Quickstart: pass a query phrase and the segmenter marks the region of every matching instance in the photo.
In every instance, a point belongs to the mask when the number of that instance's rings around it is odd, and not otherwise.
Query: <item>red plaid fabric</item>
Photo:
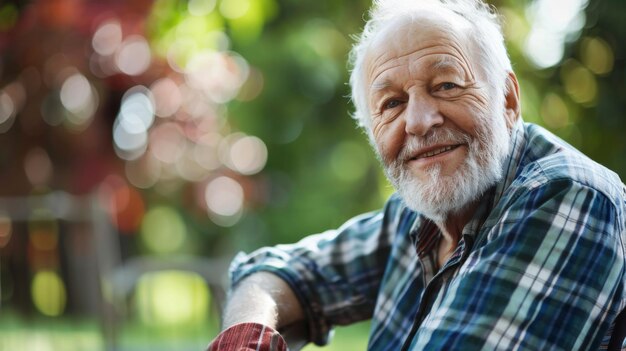
[[[280,334],[272,328],[258,323],[241,323],[230,327],[217,336],[208,346],[207,351],[287,351],[286,343]]]

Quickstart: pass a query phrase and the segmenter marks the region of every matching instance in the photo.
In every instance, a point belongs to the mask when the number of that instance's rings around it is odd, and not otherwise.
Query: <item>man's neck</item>
[[[450,215],[441,223],[436,223],[440,230],[442,237],[438,249],[437,261],[440,268],[455,250],[461,238],[464,227],[470,221],[476,210],[476,202],[472,202],[464,207],[461,211]]]

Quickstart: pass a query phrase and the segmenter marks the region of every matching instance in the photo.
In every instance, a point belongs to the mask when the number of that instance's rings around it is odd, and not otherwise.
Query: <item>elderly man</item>
[[[285,350],[287,344],[278,332],[300,325],[305,326],[307,340],[324,346],[333,327],[372,318],[368,350],[593,350],[622,347],[623,331],[620,312],[626,304],[625,265],[626,188],[614,173],[602,167],[544,129],[521,121],[518,81],[512,70],[495,14],[480,0],[377,0],[361,37],[353,49],[352,95],[358,121],[364,127],[396,191],[381,211],[356,217],[338,229],[306,238],[298,243],[261,249],[249,255],[239,254],[231,266],[233,286],[224,314],[224,330],[209,346],[209,350]]]

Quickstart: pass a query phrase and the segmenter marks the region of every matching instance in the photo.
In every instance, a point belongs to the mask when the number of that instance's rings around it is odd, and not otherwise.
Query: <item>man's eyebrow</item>
[[[435,59],[426,65],[429,69],[435,71],[444,71],[463,72],[465,71],[458,61],[451,57],[447,56],[440,56]],[[370,95],[373,95],[393,86],[394,85],[392,81],[388,79],[385,79],[380,81],[372,83],[370,87]]]
[[[370,90],[371,94],[374,94],[386,89],[392,86],[392,83],[387,79],[386,79],[379,82],[372,83]]]

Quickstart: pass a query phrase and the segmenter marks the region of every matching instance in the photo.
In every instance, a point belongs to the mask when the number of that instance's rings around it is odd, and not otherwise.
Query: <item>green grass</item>
[[[14,314],[2,311],[0,322],[0,350],[7,350],[65,351],[104,350],[104,345],[97,322],[93,320],[77,319],[72,320],[67,319],[36,317],[27,318]]]
[[[105,351],[110,344],[116,351],[129,351],[192,350],[196,351],[203,350],[217,331],[217,323],[213,321],[205,321],[198,323],[182,325],[148,325],[134,321],[129,321],[115,325],[116,338],[107,344],[100,321],[94,318],[90,319],[80,319],[65,317],[52,318],[39,316],[27,318],[17,314],[3,311],[0,320],[0,351],[26,350],[31,351]]]
[[[368,322],[362,322],[351,326],[341,327],[337,327],[335,330],[335,334],[328,345],[323,347],[319,347],[313,344],[307,345],[302,351],[315,351],[319,350],[330,351],[365,351],[367,347],[368,338],[370,323]]]
[[[106,351],[106,343],[103,336],[101,325],[97,319],[81,319],[64,317],[50,318],[41,316],[28,318],[3,310],[0,314],[0,351],[26,350],[31,351]],[[186,325],[152,326],[133,321],[129,321],[115,326],[118,333],[116,344],[116,351],[149,351],[172,350],[181,351],[188,350],[201,351],[217,333],[217,323],[214,319],[200,323]],[[366,349],[369,326],[368,321],[347,327],[336,328],[336,332],[328,346],[320,347],[310,344],[305,347],[304,351],[357,351]]]

